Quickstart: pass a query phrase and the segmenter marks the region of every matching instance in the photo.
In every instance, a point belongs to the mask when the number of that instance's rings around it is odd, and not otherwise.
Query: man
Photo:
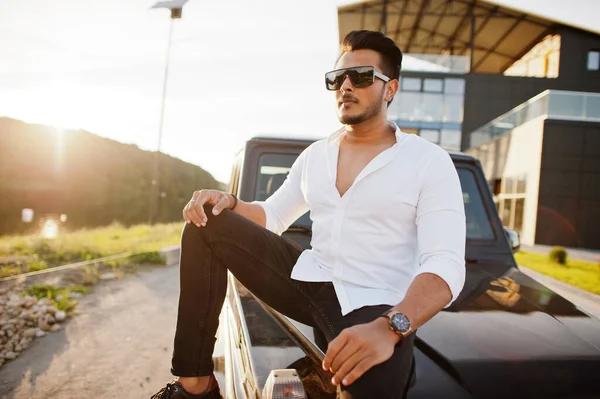
[[[416,136],[402,133],[386,116],[387,108],[398,90],[402,53],[392,40],[377,32],[353,31],[345,37],[335,71],[326,74],[326,87],[335,92],[338,116],[343,127],[328,138],[314,143],[300,155],[280,189],[264,202],[245,203],[228,193],[209,190],[197,191],[182,212],[186,223],[182,235],[181,288],[175,344],[171,372],[179,378],[162,389],[154,398],[221,398],[211,360],[220,311],[225,297],[227,269],[245,286],[267,304],[285,315],[321,330],[329,343],[322,368],[330,371],[341,398],[400,398],[405,396],[411,374],[414,331],[451,303],[460,293],[464,283],[465,215],[459,178],[450,157],[443,149]],[[309,209],[313,223],[312,249],[304,251],[279,235]]]

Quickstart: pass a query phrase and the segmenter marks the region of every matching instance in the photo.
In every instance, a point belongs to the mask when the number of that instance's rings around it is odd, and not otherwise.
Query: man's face
[[[352,83],[349,77],[346,78],[340,89],[336,91],[336,99],[338,118],[342,124],[353,125],[361,123],[377,115],[382,112],[386,112],[386,91],[385,82],[380,79],[375,79],[372,85],[362,88],[355,88]],[[380,66],[380,54],[374,51],[366,49],[362,49],[344,53],[339,60],[335,69],[340,69],[359,66],[374,66],[376,71],[382,73]]]

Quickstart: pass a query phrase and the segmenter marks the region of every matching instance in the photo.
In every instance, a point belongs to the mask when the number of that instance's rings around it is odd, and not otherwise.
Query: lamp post
[[[149,223],[152,224],[155,222],[159,201],[160,183],[160,171],[159,164],[162,139],[162,135],[164,120],[166,93],[167,87],[171,47],[174,19],[182,19],[182,12],[183,6],[190,0],[168,0],[166,1],[160,1],[153,5],[151,9],[165,8],[170,10],[171,14],[167,47],[166,60],[163,83],[158,138],[157,149],[154,155],[151,196],[150,200]]]

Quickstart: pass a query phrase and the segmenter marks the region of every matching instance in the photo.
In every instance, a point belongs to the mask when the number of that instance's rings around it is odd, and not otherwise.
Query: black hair
[[[375,51],[379,53],[381,57],[381,71],[387,76],[392,79],[399,79],[403,55],[401,51],[394,41],[380,32],[364,30],[355,30],[347,34],[341,44],[340,53],[340,58],[344,53],[355,50],[367,49]]]

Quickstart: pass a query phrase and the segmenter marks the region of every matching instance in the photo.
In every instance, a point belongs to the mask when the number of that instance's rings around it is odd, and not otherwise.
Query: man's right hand
[[[234,200],[231,194],[215,190],[201,190],[194,192],[191,200],[186,205],[183,210],[183,216],[187,224],[188,223],[194,223],[197,227],[205,226],[208,220],[203,207],[205,205],[213,205],[213,214],[218,215],[222,210],[231,208],[234,204]]]

